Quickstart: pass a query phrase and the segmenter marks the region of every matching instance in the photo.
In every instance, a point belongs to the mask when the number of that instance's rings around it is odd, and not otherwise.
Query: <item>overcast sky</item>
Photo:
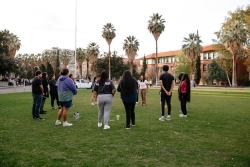
[[[165,30],[161,35],[158,41],[158,52],[180,49],[184,37],[188,37],[188,33],[194,33],[198,30],[204,45],[212,44],[212,39],[215,38],[214,32],[219,30],[229,10],[234,12],[237,7],[245,7],[250,4],[250,0],[171,0],[88,0],[77,0],[77,42],[76,47],[86,48],[90,42],[95,42],[99,45],[101,53],[108,51],[108,46],[106,42],[102,37],[102,28],[107,23],[112,23],[116,30],[116,35],[111,44],[111,51],[115,50],[118,51],[118,55],[126,55],[122,48],[125,38],[130,35],[135,36],[138,40],[140,45],[138,53],[139,57],[150,54],[155,52],[155,41],[152,34],[150,34],[147,28],[149,17],[154,13],[159,13],[166,21],[165,26]],[[45,49],[56,47],[75,50],[75,32],[76,0],[0,0],[1,7],[0,12],[0,30],[8,29],[12,33],[16,34],[20,39],[22,45],[18,53],[22,53],[35,54],[40,53]]]

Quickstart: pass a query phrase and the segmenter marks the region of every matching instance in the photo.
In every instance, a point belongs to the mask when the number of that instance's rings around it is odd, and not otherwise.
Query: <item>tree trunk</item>
[[[82,64],[79,64],[79,78],[83,78],[82,75]]]
[[[232,81],[232,87],[237,87],[237,80],[236,67],[236,55],[233,55],[233,68]]]
[[[190,66],[191,66],[190,73],[190,77],[189,75],[191,83],[191,88],[193,86],[194,80],[194,63],[191,59]]]
[[[87,60],[87,74],[86,78],[88,79],[89,75],[89,62]]]
[[[228,71],[226,71],[226,75],[229,83],[230,88],[232,86],[231,83],[229,76]]]
[[[156,72],[155,70],[156,76],[156,85],[158,85],[158,45],[157,41],[158,41],[156,38],[156,70],[155,68]]]
[[[133,75],[133,61],[128,62],[130,63],[130,70],[132,77]]]
[[[110,62],[110,55],[111,57],[110,48],[110,43],[109,46],[109,79],[111,79],[111,75]]]

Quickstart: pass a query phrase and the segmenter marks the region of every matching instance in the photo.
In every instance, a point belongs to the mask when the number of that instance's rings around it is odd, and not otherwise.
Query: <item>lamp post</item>
[[[173,53],[174,59],[174,68],[173,66],[174,74],[174,81],[176,77],[175,78],[176,72],[175,74],[176,66],[176,55],[172,50],[171,52]],[[175,80],[174,83],[175,85]]]
[[[76,63],[77,65],[76,58],[76,51],[77,37],[77,0],[76,0],[75,13],[75,53],[74,57],[75,65],[75,69],[74,72],[75,70],[74,75],[76,78]]]

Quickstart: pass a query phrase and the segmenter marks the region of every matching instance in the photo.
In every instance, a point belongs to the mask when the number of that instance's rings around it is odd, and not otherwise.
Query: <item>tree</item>
[[[95,63],[100,52],[99,49],[99,45],[96,44],[98,43],[93,42],[91,43],[89,43],[86,50],[86,56],[91,64],[92,64],[92,68],[94,69]],[[87,70],[87,76],[88,74],[88,68]],[[93,72],[94,74],[94,71]]]
[[[145,76],[145,75],[147,68],[146,59],[144,54],[143,63],[143,65],[141,71],[141,75],[144,76]]]
[[[200,37],[197,30],[197,34],[193,33],[190,33],[188,38],[184,37],[184,41],[183,39],[184,44],[182,45],[182,49],[183,53],[187,56],[190,61],[190,67],[191,65],[190,73],[190,77],[192,78],[192,82],[194,78],[194,62],[197,58],[197,56],[199,56],[202,51],[202,45],[201,47],[202,40],[201,42]]]
[[[55,78],[58,79],[60,76],[60,64],[59,55],[59,51],[57,48],[57,52],[56,50],[57,53],[56,62],[55,74]]]
[[[82,64],[83,62],[86,58],[86,50],[82,48],[80,48],[80,47],[76,49],[76,60],[78,64],[79,71],[79,75],[80,77],[78,78],[82,78]]]
[[[137,56],[137,52],[139,49],[139,43],[137,39],[135,38],[137,37],[131,36],[127,37],[124,41],[123,46],[123,50],[125,50],[125,52],[128,57],[130,66],[130,71],[132,75],[133,73],[133,61],[135,57],[136,54]]]
[[[116,36],[115,32],[116,30],[112,24],[110,23],[106,23],[108,24],[104,25],[102,33],[102,37],[105,39],[108,44],[109,48],[108,55],[109,53],[109,62],[108,60],[109,64],[109,77],[111,80],[111,76],[110,61],[110,55],[111,57],[110,49],[110,45],[112,41]]]
[[[197,56],[196,62],[195,65],[195,78],[194,78],[197,85],[199,84],[201,77],[201,73],[200,64],[201,66],[200,60],[200,56]]]
[[[226,50],[225,46],[221,44],[216,42],[216,40],[212,40],[214,41],[213,48],[215,49],[216,53],[219,56],[215,59],[217,63],[224,71],[225,71],[229,85],[229,86],[233,86],[231,84],[230,78],[232,75],[232,63],[233,65],[232,54],[227,50]]]
[[[63,50],[59,53],[59,57],[60,61],[64,64],[64,68],[67,68],[67,66],[72,58],[71,52],[68,50],[65,49]]]
[[[191,70],[190,65],[190,60],[186,57],[182,51],[181,49],[178,54],[176,56],[176,74],[179,74],[183,72],[187,74],[190,74],[190,68]]]
[[[212,60],[209,66],[208,75],[208,80],[212,82],[215,80],[218,82],[219,81],[221,81],[226,80],[226,76],[225,71],[221,68],[220,67],[216,62],[215,60]]]
[[[158,42],[157,44],[158,40],[158,39],[161,34],[164,30],[165,28],[165,24],[164,26],[165,21],[162,17],[162,15],[160,15],[157,13],[150,16],[150,20],[148,22],[148,29],[153,35],[156,42],[156,67],[155,71],[156,75],[156,85],[158,85]]]
[[[235,12],[229,12],[229,17],[226,17],[225,21],[222,25],[221,29],[217,32],[215,32],[215,33],[217,37],[217,43],[219,43],[223,44],[228,51],[232,54],[233,62],[232,83],[233,88],[238,86],[237,81],[237,76],[236,67],[237,59],[242,58],[246,55],[245,49],[248,44],[249,35],[249,30],[246,23],[244,19],[244,14],[248,14],[241,8],[237,8]]]
[[[47,70],[46,71],[49,76],[52,74],[54,74],[54,71],[52,65],[48,62],[47,66]]]

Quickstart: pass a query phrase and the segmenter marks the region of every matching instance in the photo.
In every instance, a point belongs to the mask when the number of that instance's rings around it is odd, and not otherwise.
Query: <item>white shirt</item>
[[[140,89],[147,89],[147,82],[148,84],[147,80],[144,80],[144,82],[140,82],[140,81],[139,79],[138,83],[140,87]]]

